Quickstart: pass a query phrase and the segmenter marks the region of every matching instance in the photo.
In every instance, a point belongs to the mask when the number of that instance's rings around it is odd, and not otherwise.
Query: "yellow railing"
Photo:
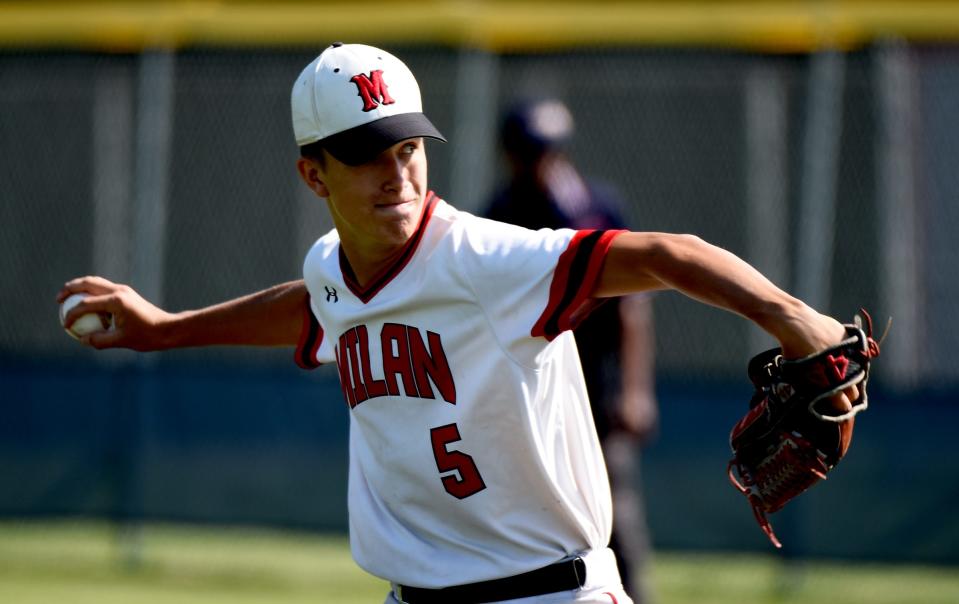
[[[0,2],[0,47],[62,47],[101,50],[131,51],[146,47],[219,46],[317,46],[335,40],[381,43],[426,43],[473,46],[497,51],[544,50],[574,46],[640,45],[729,47],[766,51],[805,51],[824,46],[854,48],[888,36],[919,42],[959,41],[959,0],[774,2],[752,1],[653,1],[557,2],[453,1],[389,2],[384,0],[321,2],[224,2],[198,1]]]

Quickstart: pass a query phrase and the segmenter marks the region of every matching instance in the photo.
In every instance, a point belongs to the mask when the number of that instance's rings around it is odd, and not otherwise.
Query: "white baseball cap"
[[[405,64],[389,53],[368,45],[333,43],[301,72],[293,87],[291,97],[293,128],[297,144],[301,146],[317,142],[338,160],[349,165],[360,165],[371,160],[384,150],[405,139],[423,137],[447,141],[422,112],[421,94],[414,76]]]

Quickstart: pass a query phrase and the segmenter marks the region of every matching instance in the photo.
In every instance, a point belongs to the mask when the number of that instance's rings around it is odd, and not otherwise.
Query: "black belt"
[[[578,557],[573,559],[563,561],[519,575],[439,589],[431,589],[403,586],[399,585],[398,599],[408,604],[479,604],[534,596],[562,591],[578,589],[584,585],[586,577],[586,565],[582,558]]]

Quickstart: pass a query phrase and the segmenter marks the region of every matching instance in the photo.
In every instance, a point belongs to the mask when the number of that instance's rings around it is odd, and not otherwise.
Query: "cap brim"
[[[431,138],[446,142],[445,138],[435,127],[423,113],[406,113],[387,117],[343,131],[322,139],[321,144],[331,155],[344,164],[355,166],[364,164],[372,160],[385,150],[397,143],[404,140],[421,137]]]

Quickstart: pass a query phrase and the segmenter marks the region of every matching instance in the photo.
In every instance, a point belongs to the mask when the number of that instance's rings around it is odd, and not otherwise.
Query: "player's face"
[[[325,166],[320,169],[321,190],[316,191],[326,199],[341,240],[348,250],[361,253],[382,254],[403,246],[413,234],[418,224],[427,190],[427,162],[422,138],[404,140],[387,149],[371,162],[358,166],[346,165],[327,154]]]

